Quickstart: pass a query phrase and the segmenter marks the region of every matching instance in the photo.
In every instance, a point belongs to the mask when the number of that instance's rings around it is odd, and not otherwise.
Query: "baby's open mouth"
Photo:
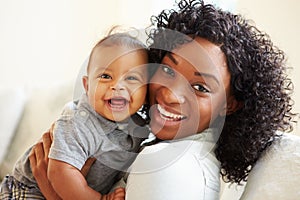
[[[118,98],[113,98],[108,100],[108,103],[111,108],[111,109],[116,110],[121,110],[125,108],[126,106],[127,108],[128,102],[129,104],[128,100],[124,99],[126,98],[116,97]]]

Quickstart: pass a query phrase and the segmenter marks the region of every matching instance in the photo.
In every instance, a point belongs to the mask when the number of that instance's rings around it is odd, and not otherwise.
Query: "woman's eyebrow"
[[[214,75],[201,72],[194,72],[194,75],[197,76],[206,76],[204,77],[212,78],[216,82],[219,87],[220,85],[220,84],[218,80]],[[167,58],[171,58],[170,59],[174,64],[178,64],[177,60],[172,56],[172,53],[168,53],[165,55],[169,57]]]
[[[167,52],[166,57],[167,55],[169,59],[170,57],[170,59],[173,63],[177,65],[178,64],[177,60],[173,57],[172,53]]]
[[[218,80],[214,75],[201,72],[194,72],[194,75],[197,76],[202,76],[210,78],[214,80],[215,80],[215,81],[218,85],[219,87],[220,85],[220,84]]]

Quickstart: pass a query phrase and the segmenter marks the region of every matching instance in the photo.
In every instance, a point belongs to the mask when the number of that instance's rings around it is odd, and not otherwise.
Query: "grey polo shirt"
[[[53,143],[50,150],[49,158],[66,162],[80,170],[89,157],[94,157],[97,159],[91,168],[86,178],[89,186],[103,194],[107,193],[118,177],[119,172],[126,170],[135,158],[140,147],[141,142],[149,136],[149,130],[143,119],[139,115],[135,114],[131,117],[127,123],[117,123],[106,119],[101,116],[90,106],[86,95],[84,94],[78,102],[73,102],[66,107],[61,116],[57,121],[55,125]],[[20,178],[23,172],[31,173],[31,170],[20,170],[20,167],[16,166],[17,176],[18,181],[24,181],[24,178]],[[32,177],[32,175],[24,175],[27,177]],[[27,168],[30,167],[27,163]]]

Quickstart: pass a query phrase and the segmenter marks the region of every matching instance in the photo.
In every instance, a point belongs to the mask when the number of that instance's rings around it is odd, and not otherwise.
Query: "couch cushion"
[[[7,148],[9,145],[11,141],[18,124],[23,112],[25,103],[26,101],[26,93],[23,88],[6,88],[4,89],[0,89],[0,139],[1,137],[0,144],[1,149],[0,152],[0,164],[3,159],[5,155]]]
[[[28,98],[24,106],[24,110],[20,120],[12,134],[13,137],[8,145],[7,143],[7,149],[3,159],[0,163],[0,179],[8,173],[10,173],[16,161],[25,151],[27,149],[38,140],[41,136],[51,125],[59,116],[61,112],[64,105],[73,99],[73,87],[74,83],[73,82],[65,82],[56,85],[52,85],[48,87],[35,88],[25,93],[28,94]]]
[[[250,172],[246,186],[241,198],[241,200],[256,200],[277,199],[292,200],[299,199],[300,195],[300,188],[299,190],[300,183],[300,137],[295,135],[285,133],[282,138],[273,143],[258,161],[251,172]]]

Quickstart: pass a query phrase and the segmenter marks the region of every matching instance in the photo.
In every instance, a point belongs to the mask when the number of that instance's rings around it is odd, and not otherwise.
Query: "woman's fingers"
[[[49,130],[51,142],[53,141],[53,135],[55,124],[54,122],[51,126],[51,128]]]
[[[34,176],[41,191],[46,198],[50,200],[51,199],[60,200],[60,197],[57,195],[49,181],[47,176],[48,160],[48,156],[52,141],[50,130],[46,132],[45,132],[42,137],[42,138],[39,142],[34,145],[30,153],[29,158],[33,176]]]
[[[34,148],[36,147],[34,146],[31,151],[29,155],[29,159],[31,167],[32,168],[36,167],[37,163],[35,152]]]
[[[48,156],[50,149],[51,144],[52,142],[49,131],[43,134],[42,139],[33,146],[29,156],[30,163],[34,177],[41,177],[45,178],[46,176],[47,169],[48,165]]]
[[[125,188],[116,188],[114,191],[108,194],[102,196],[101,199],[102,200],[124,200],[125,198]]]
[[[44,158],[43,158],[46,162],[47,164],[48,162],[48,157],[50,149],[52,142],[51,136],[50,132],[47,132],[43,134],[42,138],[43,150],[44,154]]]
[[[124,200],[125,198],[125,189],[123,188],[117,188],[116,190],[115,188],[114,194],[114,198],[112,199],[117,200]]]
[[[34,145],[30,153],[30,154],[29,158],[32,171],[33,174],[35,178],[43,178],[47,177],[47,163],[45,163],[44,156],[43,142],[39,142],[38,143]]]

